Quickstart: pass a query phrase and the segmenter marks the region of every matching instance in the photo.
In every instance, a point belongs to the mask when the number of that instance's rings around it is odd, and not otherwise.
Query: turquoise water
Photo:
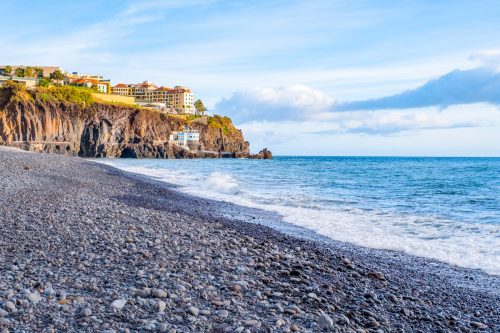
[[[492,274],[500,274],[500,158],[415,158],[373,157],[277,157],[273,160],[249,160],[227,159],[201,160],[150,160],[108,159],[103,162],[124,170],[151,176],[159,180],[180,185],[181,190],[188,193],[279,213],[286,222],[306,228],[333,239],[370,247],[402,251],[415,255],[432,258],[460,266],[481,269]]]

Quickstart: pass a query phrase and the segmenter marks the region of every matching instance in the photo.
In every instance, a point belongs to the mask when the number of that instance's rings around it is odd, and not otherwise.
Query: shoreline
[[[372,247],[365,245],[333,238],[302,226],[285,221],[285,216],[281,215],[278,211],[264,207],[254,207],[240,204],[224,198],[212,198],[206,195],[197,195],[190,191],[183,190],[183,185],[176,184],[163,179],[157,175],[150,175],[121,168],[108,161],[103,161],[99,159],[86,159],[92,162],[109,166],[117,169],[124,173],[130,177],[137,177],[139,180],[149,182],[158,186],[165,186],[170,189],[176,189],[180,195],[193,196],[199,199],[209,201],[215,204],[217,208],[210,211],[211,215],[216,215],[234,220],[267,226],[285,234],[296,237],[320,243],[324,246],[330,247],[338,249],[352,247],[354,251],[364,251],[366,255],[373,252],[379,253],[378,255],[390,258],[399,254],[422,261],[422,264],[426,263],[436,266],[444,265],[443,268],[458,271],[463,270],[475,275],[478,271],[482,275],[493,277],[500,278],[500,274],[493,273],[484,268],[479,267],[470,267],[423,255],[415,254],[396,248]]]
[[[371,249],[331,240],[323,240],[312,232],[283,223],[278,230],[273,229],[279,222],[265,212],[181,193],[172,185],[144,176],[128,173],[103,164],[58,155],[28,154],[0,148],[0,181],[5,190],[1,197],[0,274],[11,278],[0,282],[0,309],[0,327],[38,331],[44,330],[89,332],[102,331],[225,332],[295,331],[306,332],[334,331],[383,332],[402,331],[445,332],[494,331],[500,328],[500,316],[494,308],[500,303],[499,278],[476,270],[456,267],[430,259],[415,257],[400,252]],[[126,304],[120,309],[111,304],[125,299]],[[59,320],[49,320],[41,314],[46,313]],[[11,311],[10,303],[5,311],[7,302],[13,303],[17,311]],[[248,217],[247,221],[234,219],[242,215]]]

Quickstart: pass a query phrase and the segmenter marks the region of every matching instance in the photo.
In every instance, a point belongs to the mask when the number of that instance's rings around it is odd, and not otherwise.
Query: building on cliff
[[[0,75],[0,88],[5,82],[9,81],[13,81],[21,84],[28,88],[34,88],[36,85],[38,80],[34,78],[30,78],[18,77],[14,76]]]
[[[106,94],[110,93],[109,92],[109,87],[110,85],[108,81],[108,83],[102,82],[96,79],[93,79],[82,78],[78,79],[70,79],[68,83],[69,85],[83,87],[90,88],[94,88],[101,93]]]
[[[145,94],[145,100],[151,102],[163,102],[166,104],[166,108],[171,110],[175,113],[186,114],[194,114],[195,110],[194,105],[194,95],[190,89],[181,86],[177,86],[173,88],[164,87],[160,87],[154,90],[147,91]]]
[[[71,85],[97,89],[100,93],[107,94],[111,94],[111,84],[109,79],[104,79],[102,75],[96,74],[88,75],[90,74],[80,74],[76,72],[70,73],[65,73],[65,83]]]
[[[173,132],[170,136],[169,141],[173,144],[188,150],[198,150],[200,139],[200,132],[189,127],[190,126],[185,126],[184,131]]]
[[[125,96],[133,96],[138,104],[152,104],[165,103],[165,108],[169,113],[190,114],[195,114],[194,99],[194,95],[190,89],[180,86],[175,86],[174,88],[162,87],[158,87],[149,81],[145,81],[138,84],[125,84],[121,83],[116,85],[112,88],[112,93],[115,94]]]
[[[137,84],[126,84],[120,83],[114,86],[113,86],[111,90],[113,94],[125,96],[129,96],[133,97],[138,101],[147,101],[145,97],[147,91],[156,90],[158,87],[151,82],[145,81]]]

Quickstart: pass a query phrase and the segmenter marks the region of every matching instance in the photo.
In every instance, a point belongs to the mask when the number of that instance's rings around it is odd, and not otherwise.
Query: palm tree
[[[196,114],[202,116],[204,115],[207,110],[203,103],[199,98],[194,104],[196,110]]]

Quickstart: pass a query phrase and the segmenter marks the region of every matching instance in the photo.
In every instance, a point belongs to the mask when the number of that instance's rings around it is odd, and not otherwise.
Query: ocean
[[[313,231],[322,236],[371,248],[395,250],[418,256],[431,258],[458,266],[479,269],[491,274],[500,275],[500,158],[434,158],[404,157],[278,157],[271,160],[215,159],[169,160],[102,159],[98,161],[129,172],[150,176],[158,180],[178,185],[180,190],[187,193],[278,213],[285,222]]]

